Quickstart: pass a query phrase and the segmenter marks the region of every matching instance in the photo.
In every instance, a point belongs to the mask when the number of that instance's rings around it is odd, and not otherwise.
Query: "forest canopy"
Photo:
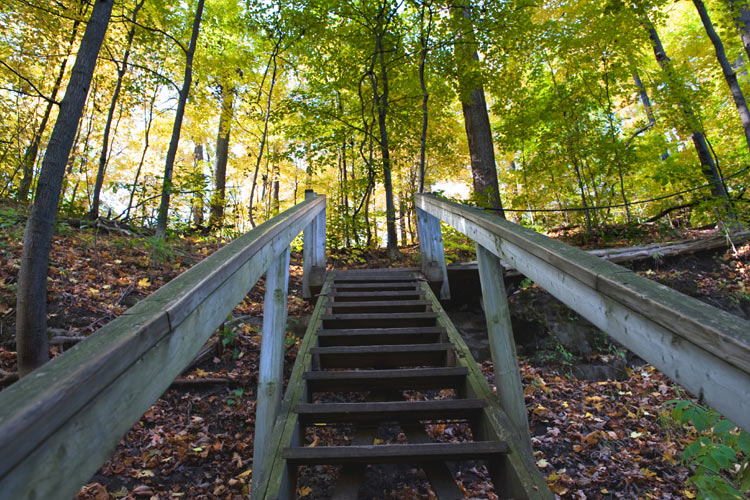
[[[482,1],[464,5],[418,1],[293,2],[117,0],[114,4],[79,121],[60,188],[59,209],[72,216],[105,217],[148,227],[219,232],[233,237],[303,199],[305,188],[328,195],[329,245],[378,245],[396,237],[403,245],[416,239],[413,194],[423,189],[481,205],[500,205],[477,192],[467,110],[480,91],[488,113],[491,137],[476,136],[475,143],[490,140],[497,176],[499,198],[508,218],[544,230],[559,224],[580,225],[590,232],[605,225],[677,217],[696,225],[746,218],[750,119],[742,93],[748,91],[750,24],[747,2],[739,0],[671,1],[555,0]],[[34,197],[42,164],[94,3],[83,0],[0,0],[0,196],[26,202]]]

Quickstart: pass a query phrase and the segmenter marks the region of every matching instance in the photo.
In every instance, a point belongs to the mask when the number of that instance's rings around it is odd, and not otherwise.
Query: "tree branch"
[[[19,78],[25,82],[35,91],[37,96],[52,104],[59,105],[59,102],[46,96],[27,78],[22,75],[8,64],[1,60],[0,59],[0,64],[5,67],[9,70]],[[25,92],[21,91],[15,91],[25,95],[32,95]]]

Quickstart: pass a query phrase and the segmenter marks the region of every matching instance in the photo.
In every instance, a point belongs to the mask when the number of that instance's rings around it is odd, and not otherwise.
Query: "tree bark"
[[[396,214],[392,183],[392,169],[390,157],[389,140],[387,129],[387,120],[389,92],[389,87],[383,40],[385,35],[384,18],[385,3],[377,19],[375,52],[373,55],[373,68],[375,63],[374,58],[377,57],[379,62],[380,83],[382,87],[382,93],[379,92],[378,83],[372,71],[370,75],[374,98],[376,102],[380,139],[381,158],[383,165],[384,184],[386,199],[387,250],[390,259],[395,260],[399,258],[398,242],[395,222]]]
[[[717,59],[720,65],[738,111],[742,124],[749,151],[750,149],[750,111],[740,86],[736,75],[728,59],[721,39],[714,28],[703,1],[701,0],[693,0],[707,34],[714,47]]]
[[[422,128],[420,142],[420,154],[419,173],[418,192],[423,194],[424,190],[426,151],[426,141],[429,115],[428,114],[428,104],[429,94],[427,90],[425,78],[425,69],[428,50],[428,42],[432,26],[432,10],[430,7],[429,14],[429,18],[426,31],[420,35],[420,46],[421,44],[419,73],[420,85],[422,92]],[[426,4],[422,2],[421,11],[421,20],[422,22],[424,17],[424,11]]]
[[[457,64],[460,95],[471,160],[474,195],[479,206],[495,208],[499,216],[505,218],[500,198],[492,134],[484,91],[478,72],[479,61],[476,42],[470,19],[470,13],[468,7],[456,7],[453,16],[459,31],[454,49]]]
[[[750,8],[747,3],[747,0],[729,0],[728,2],[731,10],[735,15],[734,19],[739,32],[742,43],[748,58],[748,62],[750,65]]]
[[[265,111],[263,132],[257,158],[251,190],[248,210],[249,212],[249,218],[252,228],[257,227],[253,217],[253,211],[254,197],[258,172],[261,164],[268,133],[268,128],[271,112],[273,91],[275,86],[278,68],[276,59],[280,50],[283,37],[280,35],[274,46],[269,62],[272,66],[272,73]]]
[[[19,185],[17,193],[17,201],[27,202],[33,178],[34,166],[36,162],[40,144],[48,123],[52,109],[61,85],[67,65],[68,60],[71,54],[77,35],[80,22],[77,20],[74,22],[65,57],[64,57],[50,95],[51,101],[47,103],[40,125],[24,155],[22,162],[22,178]]]
[[[145,0],[141,0],[135,5],[131,20],[132,25],[128,33],[126,46],[121,65],[117,70],[117,78],[110,104],[103,134],[102,143],[97,172],[93,193],[91,209],[87,217],[93,220],[97,219],[99,215],[100,197],[107,165],[108,161],[108,156],[109,138],[115,111],[121,90],[124,77],[127,71],[129,58],[134,37],[138,12],[144,4]]]
[[[76,125],[81,117],[98,56],[109,23],[114,0],[100,0],[95,3],[78,51],[64,97],[60,104],[60,110],[47,147],[37,185],[35,200],[25,229],[23,251],[18,279],[16,337],[19,376],[24,376],[49,360],[47,329],[47,286],[48,260],[63,176],[76,131]]]
[[[194,152],[193,173],[199,185],[195,186],[196,191],[193,195],[191,205],[191,211],[193,222],[196,228],[203,226],[204,220],[204,204],[203,191],[205,187],[205,182],[202,182],[203,178],[203,166],[204,156],[203,145],[199,143],[195,144]]]
[[[232,117],[233,119],[233,107],[234,89],[223,88],[222,93],[221,112],[216,147],[215,184],[215,190],[211,200],[211,210],[209,220],[209,228],[215,228],[223,225],[225,207],[226,183],[226,170],[228,157]]]
[[[179,94],[178,104],[171,139],[166,157],[163,184],[155,234],[156,239],[163,239],[166,233],[172,184],[173,169],[180,137],[182,123],[186,104],[189,94],[192,81],[192,65],[196,47],[204,5],[204,0],[198,0],[189,46],[186,52],[186,60],[183,84]]]
[[[728,196],[723,184],[714,160],[708,147],[704,133],[698,128],[697,120],[689,102],[681,100],[679,105],[687,121],[688,125],[691,129],[691,137],[700,161],[702,173],[711,185],[711,191],[714,197],[719,198],[723,198],[728,201]],[[655,57],[659,65],[666,74],[672,85],[677,83],[671,67],[671,62],[664,49],[659,36],[653,24],[646,20],[646,25],[652,44]]]

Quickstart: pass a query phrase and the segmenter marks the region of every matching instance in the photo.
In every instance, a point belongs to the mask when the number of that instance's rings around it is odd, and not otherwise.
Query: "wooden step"
[[[452,343],[434,343],[429,344],[374,345],[366,346],[352,346],[318,347],[312,349],[312,353],[319,355],[321,369],[346,368],[377,368],[381,369],[411,366],[446,366],[448,359],[448,355],[452,348]]]
[[[472,460],[488,459],[508,452],[507,443],[500,441],[480,441],[478,442],[409,444],[400,445],[323,446],[286,448],[282,452],[282,458],[286,459],[290,465],[295,466],[308,465],[339,464],[410,463],[418,464],[424,462]]]
[[[318,331],[318,342],[321,347],[336,346],[361,345],[408,344],[437,343],[445,331],[440,327],[417,327],[415,328],[378,328],[322,330]]]
[[[337,273],[334,278],[334,285],[337,285],[343,282],[383,282],[406,281],[417,281],[420,277],[418,273],[412,272],[400,272],[356,273],[353,272],[349,273]]]
[[[425,300],[374,300],[370,301],[334,302],[330,304],[334,314],[355,314],[378,313],[424,312],[428,310],[428,307],[431,303]]]
[[[479,399],[456,399],[454,400],[443,400],[383,402],[299,404],[295,410],[302,425],[309,425],[315,423],[372,423],[396,421],[402,423],[413,423],[422,421],[469,420],[477,417],[486,405],[486,401]]]
[[[416,290],[393,290],[377,291],[361,292],[343,291],[333,292],[328,295],[329,299],[333,299],[335,303],[346,302],[375,301],[398,300],[419,300],[424,297],[420,291]]]
[[[371,291],[404,290],[418,290],[418,282],[410,282],[400,282],[368,283],[339,283],[333,285],[334,293],[337,293],[341,291]]]
[[[362,314],[326,314],[322,316],[323,329],[378,328],[413,327],[435,326],[437,320],[438,314],[434,312],[413,312],[411,313],[396,313],[392,314],[384,313]]]
[[[309,392],[352,392],[391,389],[395,390],[404,389],[444,389],[451,388],[462,391],[468,371],[466,367],[442,367],[440,368],[419,368],[384,370],[322,371],[313,371],[304,373],[304,377],[307,381]]]

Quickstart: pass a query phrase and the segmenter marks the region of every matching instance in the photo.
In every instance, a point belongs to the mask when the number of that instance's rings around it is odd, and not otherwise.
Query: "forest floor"
[[[522,358],[520,362],[537,464],[557,497],[566,499],[695,498],[697,492],[685,482],[691,471],[679,461],[682,451],[698,435],[694,429],[681,427],[671,419],[669,401],[690,397],[652,367],[642,363],[630,363],[622,380],[588,381],[571,377],[569,353],[560,350],[556,356]],[[213,337],[215,348],[208,357],[185,374],[154,404],[120,442],[113,456],[79,492],[77,499],[142,498],[241,498],[248,493],[251,476],[256,384],[264,287],[262,279],[233,313],[245,319]],[[49,323],[55,336],[86,336],[224,244],[221,240],[205,238],[178,238],[163,246],[146,237],[108,234],[89,229],[75,229],[60,222],[50,258]],[[636,264],[635,271],[741,316],[750,317],[750,243],[737,249]],[[13,335],[15,292],[25,214],[22,206],[4,205],[0,208],[0,355],[0,378],[15,371]],[[301,299],[301,258],[295,251],[292,256],[289,304],[290,330],[287,338],[286,377],[290,372],[312,306]],[[417,470],[408,469],[389,470],[388,491],[382,495],[368,494],[367,498],[434,498]],[[302,472],[299,497],[312,499],[325,498],[337,469],[318,466]],[[383,250],[335,252],[329,257],[329,267],[390,267]],[[480,468],[461,470],[461,486],[470,498],[495,498]],[[666,238],[645,228],[634,239],[613,237],[609,246],[648,243]],[[458,439],[463,430],[452,425],[434,425],[427,429],[436,440]],[[590,359],[606,364],[623,353],[609,348],[586,355]],[[416,247],[404,248],[405,260],[398,265],[416,265]],[[684,231],[667,239],[703,236],[700,231]],[[456,246],[457,259],[472,259],[470,250]],[[490,383],[493,375],[490,361],[481,365]],[[51,355],[59,355],[67,344],[52,345]],[[575,243],[576,234],[562,238]]]

